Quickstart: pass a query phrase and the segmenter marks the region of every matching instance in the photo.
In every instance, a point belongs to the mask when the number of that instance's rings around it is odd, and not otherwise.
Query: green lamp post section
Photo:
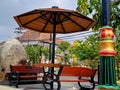
[[[114,47],[115,43],[113,39],[114,37],[113,28],[108,26],[104,26],[106,27],[100,28],[100,49],[99,53],[100,57],[100,67],[99,72],[100,72],[99,76],[100,74],[99,79],[99,83],[98,87],[99,89],[102,88],[109,89],[111,88],[115,90],[118,90],[118,87],[116,83],[116,74],[115,65],[115,61],[114,57],[116,54],[116,50],[115,52]]]

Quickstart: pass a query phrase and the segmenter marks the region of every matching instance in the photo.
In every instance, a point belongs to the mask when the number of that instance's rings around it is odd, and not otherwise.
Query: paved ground
[[[19,88],[16,88],[14,86],[11,86],[11,87],[7,85],[3,85],[6,86],[7,88],[3,89],[3,90],[12,90],[11,88],[14,88],[13,90],[45,90],[42,84],[19,85]],[[61,90],[79,90],[80,89],[79,86],[77,85],[77,83],[68,83],[68,82],[62,83],[62,87],[61,87]],[[2,88],[0,87],[0,90],[2,90]],[[84,84],[87,85],[87,83]],[[96,89],[97,89],[97,86],[96,86]],[[8,88],[8,89],[7,89]]]
[[[62,85],[61,90],[79,90],[80,89],[78,85],[76,84],[78,83],[62,83]],[[25,90],[29,90],[44,90],[43,86],[40,84],[38,85],[26,85],[28,86],[21,85],[20,88],[22,89],[27,87],[28,89]],[[97,90],[97,85],[95,89],[96,90]],[[31,88],[32,89],[30,89],[30,88]]]
[[[26,90],[45,90],[42,84],[31,84],[27,85],[19,85],[19,88],[18,89],[13,86],[11,87],[7,85],[4,85],[5,87],[0,86],[0,90],[24,90],[26,87]],[[62,90],[79,90],[80,89],[77,83],[75,82],[76,83],[68,82],[62,82],[61,89]],[[97,75],[95,78],[95,81],[97,81]],[[97,85],[94,90],[98,90],[97,87]],[[88,83],[84,83],[86,85],[90,85]]]

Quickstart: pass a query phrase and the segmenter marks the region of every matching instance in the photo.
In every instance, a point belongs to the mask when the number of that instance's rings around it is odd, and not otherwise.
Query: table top
[[[38,64],[32,64],[35,66],[48,67],[56,67],[67,66],[71,66],[69,65],[58,64],[48,63],[42,63]]]

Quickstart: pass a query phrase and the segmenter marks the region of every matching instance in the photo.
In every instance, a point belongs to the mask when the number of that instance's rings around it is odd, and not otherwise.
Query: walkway
[[[26,89],[27,90],[45,90],[41,84],[34,84],[36,85],[33,84],[31,85],[20,85],[19,88],[11,87],[7,85],[2,86],[4,85],[0,85],[0,90],[24,90],[25,87]],[[78,87],[77,83],[62,83],[62,86],[61,90],[79,90],[79,85]],[[97,90],[97,86],[96,89],[93,90]]]

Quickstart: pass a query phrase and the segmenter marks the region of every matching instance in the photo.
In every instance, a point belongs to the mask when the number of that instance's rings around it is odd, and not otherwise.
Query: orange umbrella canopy
[[[55,33],[71,33],[76,32],[89,30],[96,22],[96,21],[79,13],[79,12],[72,10],[63,9],[56,7],[51,7],[53,8],[48,8],[36,9],[19,15],[15,16],[14,17],[16,21],[19,25],[21,27],[27,28],[41,32],[48,33],[53,33],[55,27]]]

